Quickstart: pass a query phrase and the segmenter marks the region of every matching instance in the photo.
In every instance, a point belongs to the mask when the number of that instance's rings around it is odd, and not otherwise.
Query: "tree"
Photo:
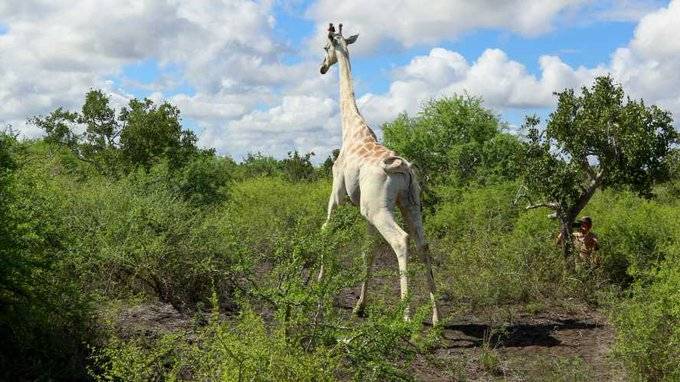
[[[332,178],[332,168],[340,152],[340,149],[334,149],[331,153],[321,165],[318,170],[321,177],[328,178]]]
[[[66,222],[65,194],[51,182],[44,172],[37,170],[35,165],[36,157],[30,157],[30,143],[19,142],[14,132],[0,130],[0,339],[0,380],[34,380],[44,378],[80,380],[86,378],[84,364],[87,356],[86,341],[94,331],[89,319],[93,314],[89,307],[90,291],[83,289],[73,273],[72,263],[73,253],[67,249],[73,232]]]
[[[225,200],[228,194],[228,187],[232,180],[232,175],[237,164],[229,157],[221,157],[210,155],[199,155],[184,166],[180,172],[176,172],[170,181],[175,184],[175,188],[184,199],[192,203],[192,205],[201,207],[215,205]]]
[[[100,90],[91,90],[86,95],[85,102],[80,113],[67,111],[60,107],[45,117],[34,117],[29,121],[44,130],[47,134],[45,141],[62,144],[70,149],[79,160],[92,164],[101,173],[109,175],[114,168],[117,157],[117,149],[116,139],[120,132],[120,128],[115,119],[115,110],[110,107],[108,97]]]
[[[515,178],[518,171],[516,157],[522,146],[516,136],[503,132],[503,125],[496,114],[483,106],[482,98],[465,95],[441,98],[427,102],[415,118],[404,113],[393,121],[382,125],[386,145],[415,164],[423,181],[425,200],[435,198],[431,187],[441,184],[451,184],[463,186],[473,183],[491,183],[501,180],[510,180]]]
[[[140,166],[148,170],[152,164],[162,159],[167,159],[173,169],[180,167],[201,151],[196,147],[197,138],[193,132],[182,129],[179,109],[165,102],[158,106],[148,99],[141,100],[135,99],[130,100],[128,106],[121,109],[116,119],[116,110],[110,106],[110,99],[100,90],[91,90],[86,95],[84,104],[80,112],[67,111],[60,107],[47,116],[36,116],[29,121],[46,132],[46,141],[63,145],[70,149],[77,158],[94,166],[100,174],[115,175],[120,173],[121,169],[130,170]]]
[[[157,107],[150,99],[139,100],[131,99],[128,106],[121,110],[119,118],[122,124],[120,139],[120,147],[123,160],[131,167],[141,166],[148,170],[152,164],[161,159],[168,159],[171,168],[178,168],[186,164],[188,160],[198,152],[196,146],[197,138],[193,132],[182,129],[179,109],[166,102]]]
[[[241,163],[238,165],[239,178],[247,178],[263,176],[272,176],[281,174],[283,170],[282,162],[277,160],[273,156],[264,155],[259,152],[254,154],[248,153]]]
[[[15,156],[16,136],[10,132],[0,131],[0,222],[0,257],[0,306],[8,305],[8,301],[16,294],[24,294],[22,287],[15,282],[16,274],[22,274],[26,267],[17,254],[16,248],[17,244],[13,230],[14,223],[10,205],[14,198],[12,186],[13,180],[13,173],[17,166]]]
[[[646,106],[642,100],[637,101],[625,96],[621,85],[614,83],[610,76],[598,77],[590,88],[583,87],[579,96],[571,88],[557,93],[558,103],[556,110],[550,114],[545,131],[539,131],[539,118],[528,117],[525,124],[528,140],[523,157],[524,196],[530,201],[527,209],[544,207],[553,210],[560,223],[560,231],[564,237],[562,249],[566,260],[570,257],[573,246],[571,239],[571,227],[578,214],[586,207],[596,190],[608,187],[627,187],[643,196],[650,196],[654,182],[662,178],[666,171],[665,159],[678,136],[673,127],[670,113],[655,106]]]
[[[282,160],[283,172],[290,182],[309,181],[314,179],[316,174],[314,167],[311,162],[311,157],[316,155],[312,152],[302,155],[296,150],[292,152],[288,152],[288,158]]]

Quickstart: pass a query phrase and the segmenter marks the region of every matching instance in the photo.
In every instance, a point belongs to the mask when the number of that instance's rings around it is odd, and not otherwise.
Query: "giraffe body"
[[[426,273],[433,311],[432,321],[436,324],[438,320],[438,312],[435,297],[435,286],[431,266],[431,262],[422,224],[422,216],[419,196],[420,190],[414,171],[410,163],[379,143],[376,136],[359,112],[354,95],[351,74],[351,68],[347,46],[357,40],[357,35],[345,39],[341,33],[335,33],[332,24],[328,34],[329,41],[325,48],[327,55],[320,70],[323,75],[333,63],[339,63],[340,106],[341,110],[343,142],[338,156],[333,165],[333,184],[328,206],[327,220],[322,227],[326,227],[334,209],[349,199],[354,205],[358,205],[362,216],[368,221],[370,232],[375,235],[380,234],[390,245],[397,257],[400,274],[401,299],[408,297],[408,243],[409,235],[397,224],[394,213],[395,207],[399,208],[406,223],[411,237],[415,239],[416,249],[426,268]],[[364,253],[365,274],[355,312],[361,314],[365,308],[367,287],[370,280],[373,253],[369,250]],[[406,319],[410,318],[408,306],[404,313]],[[322,267],[318,278],[324,276]]]

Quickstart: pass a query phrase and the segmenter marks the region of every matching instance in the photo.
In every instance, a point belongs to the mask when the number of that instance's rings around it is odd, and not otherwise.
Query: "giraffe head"
[[[337,62],[337,54],[344,54],[348,57],[348,45],[354,43],[357,39],[359,35],[354,35],[347,38],[342,37],[342,24],[338,25],[338,30],[337,34],[335,28],[332,23],[329,25],[327,41],[326,45],[324,47],[325,53],[325,57],[320,69],[320,74],[325,74],[331,66]]]

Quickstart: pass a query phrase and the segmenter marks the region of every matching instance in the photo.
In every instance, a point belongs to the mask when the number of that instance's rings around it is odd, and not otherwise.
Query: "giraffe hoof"
[[[432,325],[435,326],[437,325],[439,321],[439,316],[438,311],[436,308],[433,310],[432,321]]]
[[[404,321],[409,322],[411,322],[410,309],[407,307],[404,312]]]

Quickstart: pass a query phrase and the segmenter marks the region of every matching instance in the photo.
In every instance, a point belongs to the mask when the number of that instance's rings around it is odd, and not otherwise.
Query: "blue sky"
[[[7,0],[17,6],[0,6],[0,120],[0,124],[11,124],[28,136],[41,135],[26,119],[59,108],[79,109],[87,89],[102,88],[108,93],[114,106],[121,107],[133,96],[174,103],[182,109],[184,125],[198,133],[202,144],[239,159],[249,152],[266,152],[281,157],[290,150],[315,151],[319,160],[341,144],[337,97],[337,71],[331,70],[325,77],[318,74],[327,22],[344,22],[346,34],[360,33],[359,41],[351,46],[353,74],[359,108],[375,129],[404,110],[413,114],[426,99],[465,92],[483,97],[487,105],[513,126],[519,125],[527,113],[546,116],[554,105],[553,91],[589,84],[596,75],[611,73],[629,93],[680,114],[680,45],[676,37],[680,31],[680,1],[632,0],[479,1],[435,0],[424,3],[414,0],[343,1],[329,0],[299,1],[197,0],[187,3],[148,0],[132,3],[112,0],[55,0],[49,4]]]
[[[442,47],[459,52],[470,61],[474,61],[486,48],[500,48],[516,60],[525,65],[531,74],[539,75],[538,58],[545,54],[559,55],[562,60],[572,66],[580,66],[593,67],[607,62],[615,49],[625,45],[632,38],[636,23],[633,19],[624,21],[607,21],[591,22],[558,28],[544,35],[528,38],[500,29],[487,29],[471,31],[452,41],[443,41],[435,46]],[[360,80],[363,87],[360,91],[385,92],[390,84],[389,72],[391,68],[407,64],[413,57],[426,54],[434,45],[423,45],[407,49],[385,51],[378,54],[365,56],[353,61],[353,74]],[[121,74],[112,78],[119,86],[127,86],[135,97],[143,97],[151,95],[154,91],[130,85],[126,80],[130,80],[151,86],[163,75],[181,77],[181,70],[175,66],[163,67],[156,60],[149,59],[126,65]],[[277,24],[274,32],[292,47],[301,46],[315,31],[315,23],[303,16],[304,6],[298,5],[292,9],[280,4],[272,9]],[[292,51],[281,55],[281,60],[288,65],[298,63],[304,58]],[[189,84],[184,84],[164,93],[169,96],[184,92],[189,93],[194,91]],[[4,30],[0,24],[0,34]]]
[[[607,63],[615,50],[631,40],[637,24],[636,20],[617,20],[613,21],[599,20],[560,26],[536,37],[526,37],[498,28],[471,30],[452,40],[445,40],[436,45],[459,53],[472,62],[488,48],[499,48],[526,67],[530,74],[540,77],[539,57],[546,54],[557,55],[566,63],[574,67],[582,66],[593,67]],[[427,54],[434,45],[425,44],[407,49],[388,47],[375,54],[365,55],[353,61],[353,73],[357,80],[357,93],[381,93],[387,91],[391,82],[390,69],[408,64],[413,57]],[[289,51],[281,54],[280,59],[284,64],[296,64],[305,59],[294,49],[303,45],[315,32],[315,22],[303,15],[310,2],[302,2],[296,5],[277,4],[273,9],[276,25],[272,32],[290,47]],[[181,71],[177,66],[163,67],[156,60],[150,59],[125,66],[121,74],[113,78],[116,84],[127,89],[136,97],[149,97],[154,91],[147,88],[131,85],[132,80],[152,87],[162,76],[181,77]],[[520,124],[526,114],[538,113],[544,117],[550,111],[546,108],[504,109],[502,119],[514,124]],[[190,84],[184,83],[163,92],[165,96],[196,93]],[[264,109],[269,105],[262,103],[256,108]],[[195,128],[195,121],[189,120],[189,124]]]

